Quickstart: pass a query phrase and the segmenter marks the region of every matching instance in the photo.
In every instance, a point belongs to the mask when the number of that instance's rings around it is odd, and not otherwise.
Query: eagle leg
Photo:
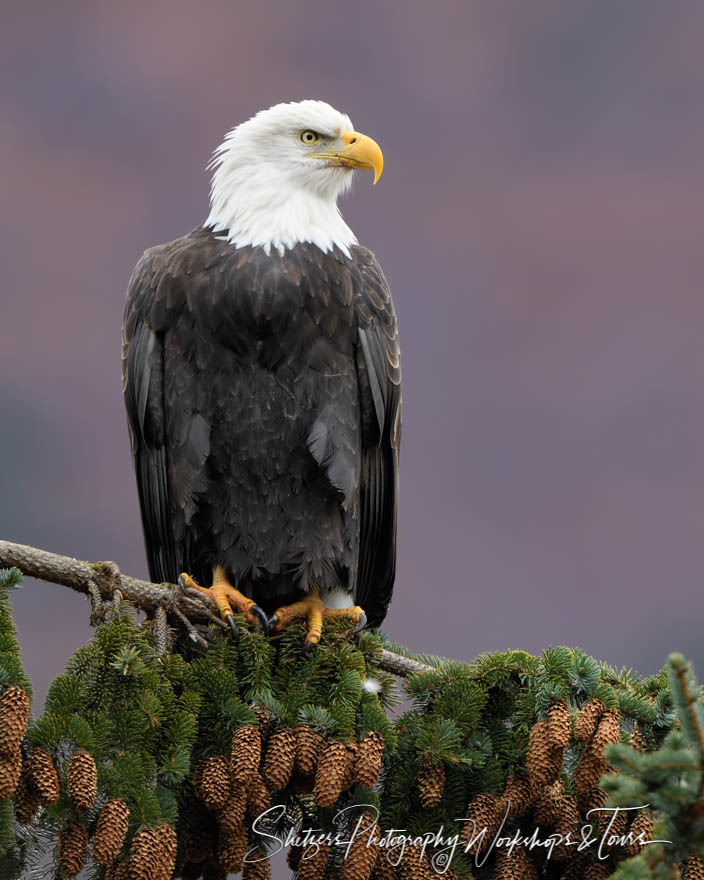
[[[178,577],[179,586],[183,589],[189,587],[203,593],[213,600],[220,614],[230,627],[235,637],[238,635],[233,615],[233,608],[244,614],[247,621],[253,624],[260,621],[267,636],[269,632],[269,621],[267,616],[261,608],[251,599],[247,597],[234,587],[230,583],[223,567],[219,565],[213,569],[213,582],[211,588],[204,588],[197,584],[189,574],[183,573]]]
[[[346,618],[354,621],[357,625],[357,632],[366,625],[366,615],[361,607],[355,606],[339,609],[327,608],[320,597],[318,588],[313,588],[306,597],[292,604],[280,607],[269,620],[270,627],[275,631],[279,632],[284,629],[294,620],[302,618],[306,619],[307,625],[307,632],[304,645],[305,650],[311,650],[320,640],[325,619],[338,618]]]

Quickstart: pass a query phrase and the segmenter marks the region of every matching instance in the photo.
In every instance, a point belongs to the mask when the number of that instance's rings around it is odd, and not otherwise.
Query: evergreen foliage
[[[11,880],[54,854],[43,875],[60,878],[57,844],[60,829],[78,822],[93,840],[103,808],[110,802],[130,817],[114,842],[118,862],[107,867],[89,862],[80,877],[105,880],[133,855],[135,838],[163,859],[176,832],[175,878],[224,877],[217,860],[234,874],[246,849],[273,843],[253,833],[251,821],[269,805],[276,808],[258,823],[258,831],[280,836],[310,828],[349,835],[363,810],[378,809],[380,829],[419,837],[441,831],[447,842],[428,844],[422,865],[377,876],[426,877],[442,871],[449,838],[458,840],[448,877],[462,878],[586,876],[598,860],[595,845],[577,856],[575,846],[533,849],[525,868],[496,863],[500,845],[489,847],[494,834],[563,838],[567,830],[581,841],[589,824],[600,839],[606,827],[594,807],[622,807],[648,805],[657,819],[648,836],[673,842],[648,845],[639,855],[626,835],[636,822],[630,813],[621,825],[619,839],[605,847],[602,873],[624,880],[677,877],[680,864],[704,853],[704,718],[701,692],[685,659],[672,654],[664,671],[646,678],[600,663],[576,649],[551,646],[539,658],[520,651],[481,655],[472,663],[415,655],[371,631],[354,638],[349,621],[330,621],[316,650],[305,652],[303,626],[293,625],[274,639],[249,630],[239,617],[240,641],[215,626],[206,631],[208,646],[175,634],[169,652],[159,654],[150,621],[139,623],[127,603],[115,603],[88,644],[79,649],[50,687],[43,714],[29,720],[22,747],[25,758],[38,746],[48,753],[60,779],[60,797],[39,810],[32,824],[20,825],[13,816],[12,797],[0,803],[0,878]],[[0,572],[0,697],[12,684],[31,692],[21,665],[7,592],[19,584],[19,571]],[[98,779],[97,799],[77,805],[67,785],[69,765],[76,752],[94,758]],[[380,666],[384,647],[429,665],[407,678],[405,712],[397,712],[397,681]],[[470,816],[489,829],[485,844],[465,852]],[[332,847],[327,877],[347,877],[343,847]],[[232,765],[233,736],[239,730],[240,756],[256,746],[252,766]],[[296,742],[318,761],[315,775],[300,771]]]

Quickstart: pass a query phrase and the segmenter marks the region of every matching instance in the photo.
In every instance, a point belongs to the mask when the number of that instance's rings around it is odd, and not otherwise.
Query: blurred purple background
[[[209,156],[229,127],[280,100],[319,97],[350,114],[357,128],[379,140],[387,168],[378,187],[361,177],[342,209],[363,243],[374,249],[392,285],[401,329],[405,387],[398,581],[385,631],[411,648],[469,660],[482,651],[521,648],[537,653],[550,643],[579,646],[599,658],[652,673],[675,648],[688,655],[704,674],[704,540],[704,401],[702,197],[704,162],[703,55],[704,3],[592,0],[553,2],[388,2],[357,0],[352,6],[312,0],[294,3],[158,0],[104,3],[43,1],[6,7],[0,37],[0,262],[2,273],[0,536],[87,559],[114,559],[127,574],[147,574],[120,384],[120,326],[126,282],[143,248],[183,235],[206,217]],[[75,648],[90,637],[87,604],[65,588],[28,581],[15,600],[24,660],[40,696]]]

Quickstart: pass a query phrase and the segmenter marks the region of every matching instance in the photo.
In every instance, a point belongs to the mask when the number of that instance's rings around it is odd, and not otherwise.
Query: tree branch
[[[105,602],[111,602],[117,589],[121,592],[123,597],[153,617],[160,608],[173,614],[181,623],[195,621],[214,623],[225,628],[225,623],[210,611],[201,600],[185,595],[172,584],[155,584],[122,574],[117,566],[111,562],[89,563],[29,546],[0,540],[0,568],[17,567],[24,575],[66,586],[80,593],[91,596],[94,603],[97,595]],[[387,650],[382,650],[380,667],[399,677],[407,677],[413,673],[433,669],[427,665]]]

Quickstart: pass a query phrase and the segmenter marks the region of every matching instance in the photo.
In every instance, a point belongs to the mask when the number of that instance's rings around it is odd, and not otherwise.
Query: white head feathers
[[[279,104],[263,111],[231,130],[215,153],[210,167],[214,169],[211,187],[211,210],[205,223],[236,246],[260,245],[268,252],[272,246],[282,252],[300,242],[311,242],[326,252],[336,245],[347,255],[356,238],[343,219],[337,206],[337,199],[352,183],[353,169],[312,157],[313,147],[303,139],[306,133],[320,135],[315,149],[323,145],[331,149],[340,144],[343,134],[352,130],[350,118],[322,101],[306,100],[298,103]]]

